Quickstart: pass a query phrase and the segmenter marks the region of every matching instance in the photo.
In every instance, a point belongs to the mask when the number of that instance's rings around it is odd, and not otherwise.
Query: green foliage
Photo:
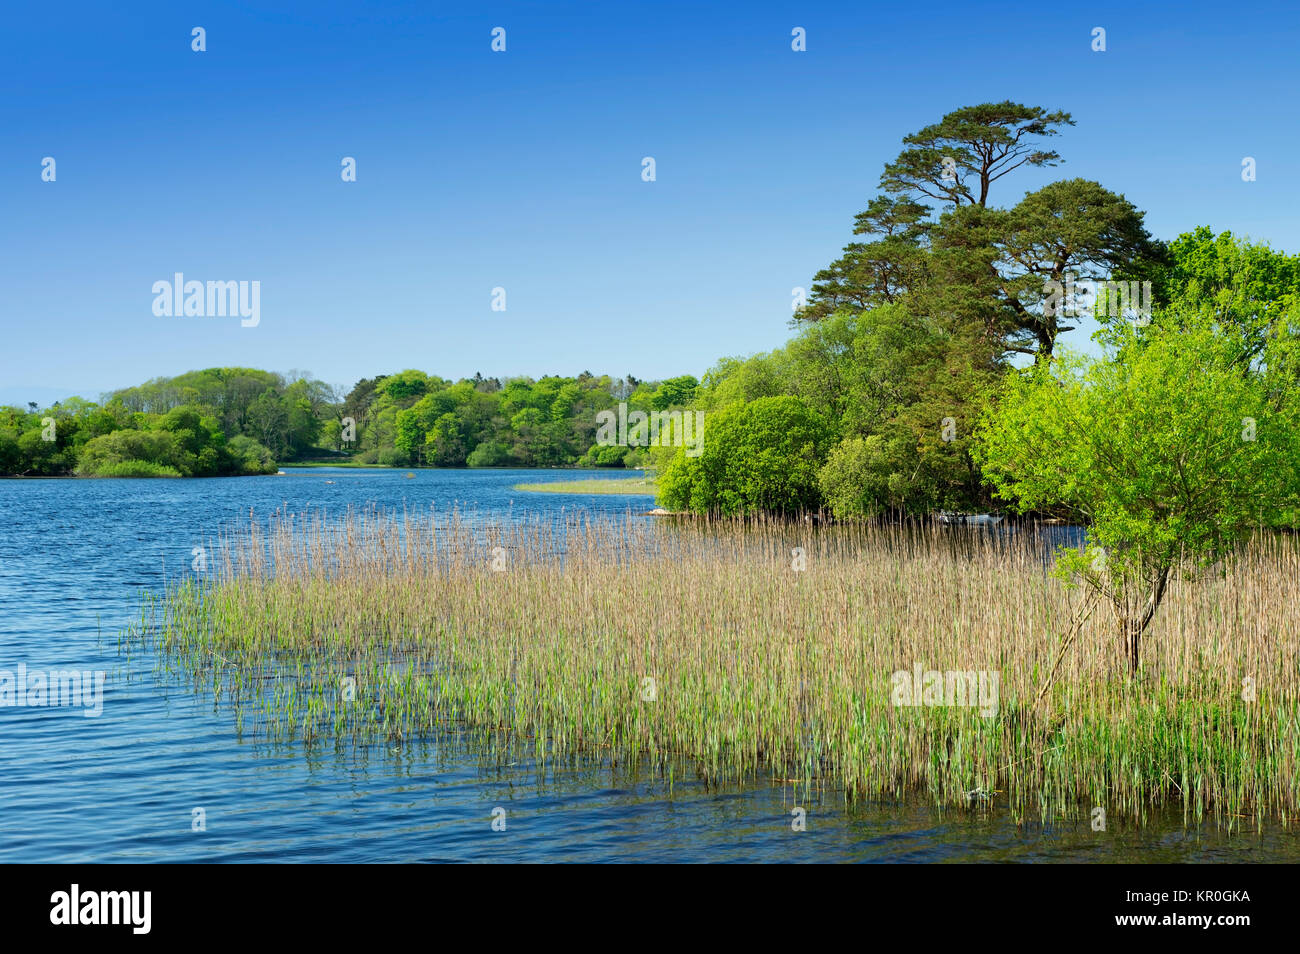
[[[360,380],[340,401],[331,387],[302,374],[284,376],[251,369],[229,368],[192,372],[116,392],[101,406],[75,397],[47,411],[57,421],[57,440],[42,438],[42,413],[0,407],[0,473],[54,475],[73,473],[99,475],[121,471],[123,462],[141,460],[191,476],[275,472],[277,461],[291,461],[316,454],[333,458],[346,453],[353,462],[400,466],[562,466],[591,462],[588,451],[600,458],[598,466],[638,466],[648,456],[643,448],[595,448],[596,414],[625,401],[633,409],[674,408],[695,398],[699,381],[686,375],[658,383],[598,376],[486,379],[480,375],[453,383],[414,369]]]
[[[381,387],[384,395],[395,401],[401,401],[408,398],[417,398],[425,394],[428,390],[431,382],[428,376],[417,370],[407,370],[385,378]]]
[[[1060,322],[1053,309],[1043,307],[1045,285],[1050,282],[1063,283],[1071,275],[1077,280],[1103,281],[1115,274],[1136,268],[1162,254],[1143,226],[1143,214],[1124,198],[1087,179],[1072,179],[1055,182],[1030,194],[1010,210],[982,210],[986,234],[994,249],[989,293],[998,304],[1008,350],[1022,354],[1051,355],[1058,335],[1074,328]],[[965,237],[957,235],[955,255],[971,257]],[[937,243],[951,250],[951,236]]]
[[[855,220],[854,235],[880,235],[878,239],[868,242],[853,242],[845,247],[843,256],[814,276],[811,300],[795,315],[798,321],[820,321],[844,309],[857,312],[897,302],[925,281],[928,270],[928,257],[924,244],[933,225],[924,220],[930,208],[910,198],[897,199],[879,195]]]
[[[1069,113],[1003,101],[959,108],[949,113],[938,122],[904,138],[905,148],[894,162],[887,164],[879,184],[886,193],[924,196],[958,206],[965,204],[985,206],[992,183],[1020,166],[1053,167],[1063,160],[1056,151],[1044,149],[1037,141],[1057,135],[1062,126],[1075,124]]]
[[[1171,571],[1201,571],[1227,556],[1257,528],[1295,523],[1300,490],[1300,394],[1295,387],[1295,361],[1285,342],[1277,340],[1258,365],[1247,364],[1241,337],[1205,316],[1179,314],[1143,330],[1117,325],[1104,357],[1097,359],[1068,355],[1011,374],[1001,401],[982,423],[975,452],[997,493],[1023,511],[1049,511],[1088,527],[1089,550],[1062,552],[1057,568],[1067,579],[1078,577],[1111,602],[1136,668],[1137,641],[1162,600]]]
[[[183,469],[189,457],[180,445],[175,434],[165,430],[120,430],[92,439],[84,448],[77,466],[77,473],[82,476],[111,476],[125,464],[153,465],[180,474],[188,473]]]
[[[896,498],[895,488],[891,486],[891,474],[880,436],[873,435],[867,438],[857,437],[846,438],[833,448],[818,476],[819,486],[826,504],[835,516],[842,518],[874,516],[885,510],[889,502]]]
[[[686,456],[686,448],[679,448],[660,473],[661,500],[666,507],[727,515],[766,512],[792,514],[818,509],[820,501],[817,484],[817,470],[833,438],[833,430],[823,417],[798,398],[783,395],[735,405],[706,417],[702,453],[695,457]]]
[[[24,454],[18,443],[18,432],[10,428],[2,428],[0,432],[0,474],[11,474],[20,472],[23,468],[24,462]]]
[[[302,455],[316,444],[333,399],[331,387],[303,375],[290,380],[279,374],[247,368],[214,368],[187,373],[173,378],[158,378],[139,386],[114,392],[105,407],[112,417],[99,433],[125,428],[148,429],[155,417],[182,407],[190,408],[208,422],[205,428],[218,430],[227,437],[247,435],[269,448],[277,459],[290,459]],[[131,414],[146,416],[141,422],[128,419]]]
[[[492,467],[513,466],[515,463],[510,455],[509,449],[504,443],[493,441],[485,441],[477,446],[469,455],[466,462],[468,467]]]
[[[166,477],[178,478],[183,476],[179,470],[172,466],[135,459],[102,464],[91,476],[110,478],[143,478]]]
[[[1225,232],[1215,235],[1209,227],[1202,226],[1171,241],[1160,260],[1135,273],[1135,277],[1152,280],[1154,298],[1168,316],[1196,315],[1212,317],[1241,337],[1251,358],[1260,354],[1271,335],[1287,334],[1300,316],[1300,255],[1289,255]]]
[[[253,439],[242,434],[230,439],[227,445],[227,457],[231,461],[236,473],[245,475],[272,474],[276,473],[277,467],[270,450]]]
[[[591,463],[587,453],[595,442],[596,413],[613,407],[623,398],[632,406],[649,407],[655,394],[662,400],[681,400],[693,395],[694,378],[684,377],[663,383],[658,390],[646,383],[631,384],[585,373],[576,377],[513,378],[503,382],[478,376],[453,383],[407,371],[376,386],[363,380],[344,403],[358,426],[359,458],[400,465],[549,467]],[[628,449],[617,448],[620,461]]]
[[[626,467],[626,458],[630,455],[632,448],[617,445],[603,446],[594,443],[585,454],[580,458],[578,463],[580,467]]]
[[[841,448],[830,454],[817,481],[823,504],[841,517],[859,517],[885,512],[925,513],[941,508],[969,510],[989,504],[989,496],[968,453],[973,426],[1002,373],[985,340],[915,314],[905,301],[858,313],[841,312],[804,327],[783,350],[742,360],[726,359],[705,376],[698,406],[711,410],[786,393],[795,396],[829,423]]]
[[[77,475],[99,477],[124,476],[209,476],[275,472],[276,465],[268,449],[250,438],[241,435],[227,440],[213,418],[201,416],[195,408],[183,405],[155,418],[146,429],[119,429],[92,438],[81,448],[75,469]]]
[[[854,236],[842,256],[814,276],[810,299],[793,317],[800,333],[781,350],[748,358],[726,358],[704,376],[696,406],[711,411],[784,395],[796,397],[830,423],[835,435],[816,482],[820,503],[842,518],[859,518],[887,512],[925,514],[940,509],[969,511],[990,507],[992,499],[970,450],[974,425],[987,408],[1007,367],[1021,355],[1048,359],[1060,334],[1072,330],[1045,301],[1051,283],[1153,271],[1163,266],[1166,250],[1146,233],[1142,213],[1124,198],[1087,179],[1050,182],[1009,207],[993,205],[993,190],[1017,169],[1052,168],[1064,160],[1046,142],[1073,123],[1070,114],[1006,101],[959,108],[903,140],[903,151],[883,169],[880,194],[854,219]],[[677,493],[671,498],[697,510],[692,493]],[[698,498],[710,503],[726,494],[719,488]]]
[[[700,382],[694,377],[689,375],[684,375],[662,381],[651,397],[651,407],[655,410],[663,410],[688,406],[694,402]]]

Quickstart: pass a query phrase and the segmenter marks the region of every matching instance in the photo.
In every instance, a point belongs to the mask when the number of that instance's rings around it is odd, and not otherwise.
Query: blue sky
[[[718,357],[768,350],[788,339],[791,291],[837,255],[903,137],[961,105],[1004,99],[1072,111],[1077,123],[1054,143],[1068,161],[1056,170],[1011,175],[991,198],[1006,205],[1054,177],[1089,177],[1133,200],[1160,238],[1206,223],[1300,252],[1297,10],[1282,4],[1058,4],[334,3],[156,3],[10,6],[0,38],[0,253],[6,357],[0,364],[0,403],[86,395],[215,364],[307,371],[338,385],[412,366],[447,377],[592,372],[653,378],[705,371]],[[189,279],[261,281],[261,324],[244,329],[236,318],[155,318],[151,285],[180,271]],[[340,180],[342,157],[356,157],[357,182]],[[1241,181],[1242,157],[1257,159],[1257,181]],[[642,156],[655,157],[657,181],[641,181]],[[506,28],[506,53],[490,51],[494,26]],[[807,52],[790,50],[793,27],[806,28]],[[1091,51],[1094,26],[1107,29],[1107,52]],[[56,158],[57,181],[40,181],[44,156]],[[192,27],[206,29],[206,52],[191,51]],[[506,288],[507,311],[491,310],[492,288]]]

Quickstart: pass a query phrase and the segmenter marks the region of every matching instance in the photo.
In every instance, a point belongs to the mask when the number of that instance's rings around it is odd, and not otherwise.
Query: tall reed
[[[848,800],[923,796],[945,806],[1005,797],[1017,818],[1098,807],[1140,819],[1149,808],[1169,805],[1231,825],[1273,817],[1287,824],[1300,806],[1300,655],[1293,627],[1300,614],[1300,556],[1289,537],[1258,540],[1210,580],[1175,580],[1146,640],[1141,678],[1126,679],[1112,621],[1099,611],[1085,621],[1042,702],[1034,701],[1083,600],[1049,574],[1049,547],[1034,531],[1000,534],[940,527],[814,526],[799,524],[567,519],[487,528],[459,514],[366,512],[277,516],[266,525],[216,540],[219,567],[212,581],[182,580],[147,602],[128,638],[156,644],[163,658],[235,703],[241,724],[280,737],[418,737],[452,723],[489,733],[498,752],[526,750],[544,759],[589,754],[724,780],[751,777],[793,779],[842,791]],[[966,705],[895,706],[892,675],[919,666],[925,670],[989,671],[1000,676],[996,716]]]

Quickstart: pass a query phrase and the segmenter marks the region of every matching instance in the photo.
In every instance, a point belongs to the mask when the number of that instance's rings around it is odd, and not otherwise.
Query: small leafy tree
[[[763,397],[745,404],[735,404],[706,417],[700,456],[687,456],[685,447],[678,448],[659,475],[660,501],[669,508],[725,515],[764,513],[795,514],[820,508],[817,472],[835,434],[823,417],[797,397]]]
[[[1300,449],[1295,378],[1288,342],[1277,338],[1257,362],[1243,361],[1242,338],[1203,316],[1168,316],[1172,319],[1145,329],[1114,327],[1102,358],[1066,355],[1011,374],[1000,403],[984,418],[974,451],[997,494],[1024,511],[1055,511],[1087,527],[1087,550],[1063,550],[1058,556],[1058,572],[1066,579],[1080,578],[1110,605],[1130,672],[1138,670],[1140,640],[1164,598],[1172,573],[1202,571],[1230,554],[1257,529],[1294,522]]]

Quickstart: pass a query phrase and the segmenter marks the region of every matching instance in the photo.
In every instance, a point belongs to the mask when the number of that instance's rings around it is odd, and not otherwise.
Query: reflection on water
[[[272,745],[239,735],[231,712],[181,682],[155,677],[153,658],[119,656],[116,635],[133,616],[140,592],[189,569],[192,548],[223,527],[283,508],[295,512],[375,504],[384,508],[448,508],[455,500],[500,523],[571,512],[611,515],[627,514],[628,498],[519,493],[513,484],[555,477],[553,471],[419,471],[408,481],[400,471],[320,470],[257,479],[0,482],[0,668],[110,670],[101,718],[88,719],[76,708],[0,707],[0,861],[655,861],[1251,861],[1300,859],[1296,836],[1270,828],[1263,834],[1188,830],[1177,813],[1153,818],[1140,826],[1112,815],[1104,832],[1092,832],[1088,817],[1017,825],[997,803],[978,811],[941,813],[924,804],[865,804],[846,811],[840,795],[762,781],[712,788],[691,775],[667,779],[636,767],[575,760],[498,764],[475,738],[456,731],[405,746]],[[792,831],[793,808],[807,809],[807,831]],[[505,831],[492,830],[494,808],[505,808]],[[206,831],[194,831],[195,808],[201,809]]]

